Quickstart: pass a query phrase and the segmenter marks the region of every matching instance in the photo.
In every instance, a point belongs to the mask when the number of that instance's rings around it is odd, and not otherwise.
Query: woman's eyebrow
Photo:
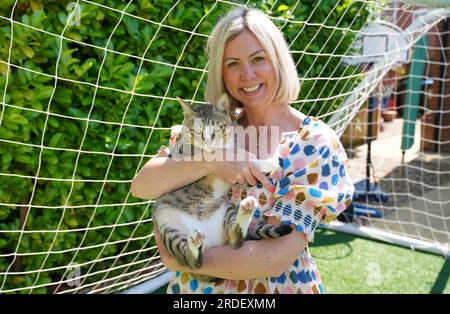
[[[252,57],[257,54],[261,52],[264,52],[264,49],[261,49],[257,51],[252,53],[249,57]],[[230,60],[239,60],[239,58],[233,57],[229,57],[225,59],[225,61]]]
[[[257,54],[261,52],[264,52],[264,49],[261,49],[251,54],[250,57],[252,57]]]

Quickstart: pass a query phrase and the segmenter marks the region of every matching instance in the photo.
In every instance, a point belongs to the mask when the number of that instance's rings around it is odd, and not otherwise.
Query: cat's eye
[[[216,125],[215,127],[214,125],[213,132],[215,132],[216,133],[221,131],[222,127],[223,126],[220,126]]]
[[[193,129],[195,134],[202,134],[202,129],[200,128],[195,128]]]

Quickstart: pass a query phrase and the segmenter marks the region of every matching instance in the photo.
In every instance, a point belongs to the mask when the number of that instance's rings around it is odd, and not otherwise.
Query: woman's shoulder
[[[286,133],[289,132],[293,131],[297,131],[299,127],[307,116],[308,115],[306,115],[300,111],[294,108],[289,106],[289,117],[286,122],[286,126],[288,130]]]
[[[314,133],[318,136],[328,137],[332,137],[336,135],[333,129],[320,119],[316,117],[307,115],[294,108],[291,108],[291,114],[289,130],[290,131],[282,133],[292,135],[298,134],[315,132]]]
[[[312,116],[305,115],[298,127],[297,131],[286,132],[282,135],[290,139],[291,142],[302,144],[302,146],[311,145],[315,147],[320,146],[325,146],[331,149],[339,152],[340,156],[344,150],[340,141],[336,133],[330,126],[320,119],[316,117]]]
[[[337,139],[338,137],[335,131],[326,123],[322,120],[316,117],[312,116],[306,116],[304,120],[302,122],[299,128],[299,133],[300,133],[304,130],[308,132],[313,133],[317,136],[318,136],[329,139]]]

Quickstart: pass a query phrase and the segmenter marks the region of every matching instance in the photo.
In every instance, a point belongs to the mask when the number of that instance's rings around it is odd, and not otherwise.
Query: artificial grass
[[[315,240],[310,246],[310,251],[319,269],[326,294],[352,294],[359,293],[364,294],[395,293],[402,294],[406,293],[419,294],[450,294],[449,278],[450,274],[450,261],[441,256],[411,250],[406,248],[358,237],[344,233],[336,232],[324,229],[317,229],[315,233]],[[153,293],[158,294],[165,293],[167,286],[165,285]]]
[[[319,269],[326,294],[343,293],[360,293],[364,294],[393,293],[435,294],[450,293],[450,285],[449,281],[450,271],[450,261],[441,256],[420,252],[397,246],[353,236],[348,234],[318,228],[315,235],[315,242],[310,245],[310,251]]]

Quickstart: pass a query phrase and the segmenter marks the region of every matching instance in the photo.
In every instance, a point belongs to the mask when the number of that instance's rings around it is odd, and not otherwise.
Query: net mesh
[[[159,275],[166,270],[160,261],[153,238],[151,214],[152,202],[131,197],[130,183],[143,164],[154,155],[161,144],[167,144],[171,125],[179,123],[182,117],[176,104],[176,95],[194,102],[203,102],[208,62],[202,50],[214,25],[223,13],[236,6],[251,6],[263,10],[284,33],[297,66],[302,86],[298,100],[291,105],[307,114],[317,116],[331,125],[342,138],[350,157],[349,167],[356,182],[364,182],[366,176],[367,131],[371,126],[373,142],[371,148],[373,157],[371,179],[387,195],[387,199],[369,199],[366,193],[355,202],[352,215],[345,216],[348,222],[449,246],[449,158],[444,154],[449,145],[446,99],[449,95],[447,81],[448,50],[445,39],[449,32],[444,21],[449,12],[445,9],[418,6],[396,1],[319,0],[285,1],[157,1],[4,1],[0,10],[0,88],[1,93],[0,132],[0,293],[109,293],[119,291]],[[363,62],[365,47],[353,44],[376,34],[402,45],[386,46],[383,51],[369,54],[370,61]],[[380,131],[380,116],[394,110],[407,113],[415,130],[402,133],[403,119],[397,119]],[[369,32],[364,27],[381,20],[397,25],[402,31],[388,35],[380,31]],[[416,140],[411,147],[406,148],[402,164],[401,138]],[[411,107],[413,97],[420,97],[416,112]],[[420,47],[426,52],[421,59],[413,59]],[[402,55],[407,52],[409,61],[402,64]],[[386,145],[392,145],[393,151],[386,154]],[[421,65],[424,71],[409,71]],[[419,89],[414,85],[415,79],[421,80]]]

